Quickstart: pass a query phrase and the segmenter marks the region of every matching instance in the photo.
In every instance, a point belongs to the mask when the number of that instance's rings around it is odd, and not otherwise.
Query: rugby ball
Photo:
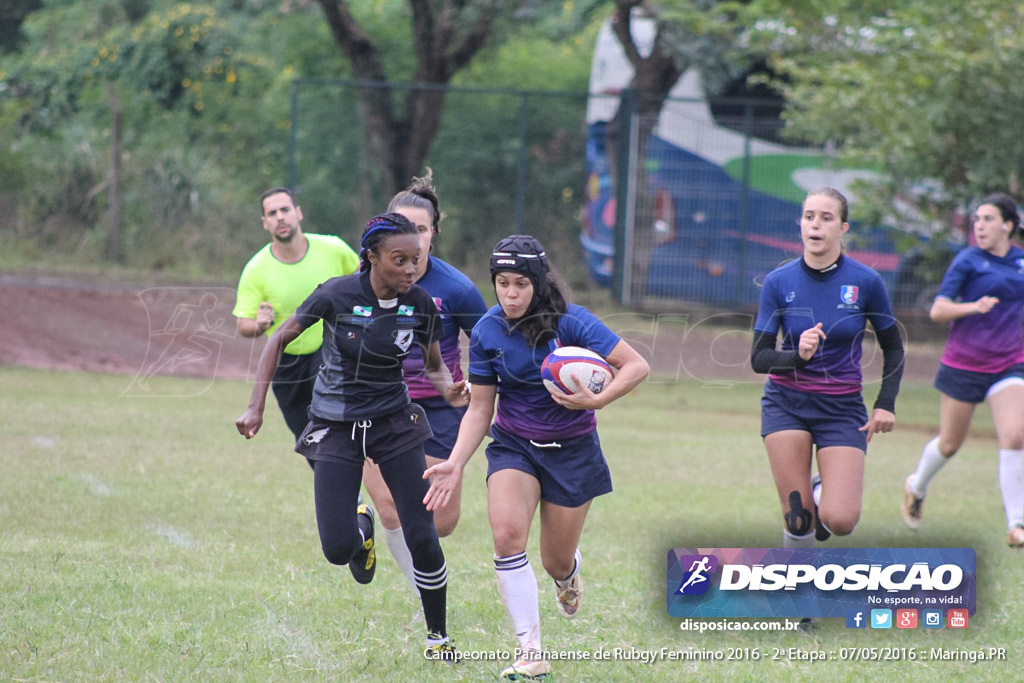
[[[573,378],[573,374],[594,393],[600,393],[614,375],[614,369],[598,354],[588,349],[575,346],[558,347],[546,357],[541,366],[541,376],[544,383],[549,389],[556,388],[566,394],[573,394],[579,389]]]

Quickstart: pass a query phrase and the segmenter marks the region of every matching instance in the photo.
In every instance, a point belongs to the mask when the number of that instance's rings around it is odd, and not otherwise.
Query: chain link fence
[[[781,263],[800,255],[799,215],[801,202],[808,191],[828,184],[852,196],[851,186],[870,172],[846,168],[820,149],[796,146],[781,139],[781,104],[778,100],[677,98],[666,101],[658,114],[644,116],[635,92],[592,96],[583,93],[447,87],[443,123],[424,165],[432,167],[445,218],[434,252],[479,280],[485,280],[489,250],[498,239],[513,232],[531,233],[545,243],[554,264],[574,287],[596,284],[610,288],[620,302],[640,309],[701,306],[746,312],[756,306],[761,278]],[[334,232],[355,245],[366,218],[383,210],[388,202],[359,111],[360,88],[389,87],[397,105],[402,91],[416,86],[387,86],[340,80],[295,80],[293,90],[289,175],[311,232]],[[921,288],[885,230],[853,226],[846,243],[850,254],[879,270],[898,304],[912,303]]]
[[[424,165],[432,168],[444,217],[434,253],[475,277],[486,277],[489,252],[498,239],[514,232],[532,233],[544,242],[557,268],[574,284],[586,282],[578,239],[584,179],[586,93],[578,93],[447,87],[443,120]],[[364,221],[385,209],[388,201],[359,111],[360,89],[382,86],[351,81],[295,80],[293,86],[289,181],[297,193],[309,231],[334,233],[356,246]],[[390,86],[397,105],[403,90],[413,86]]]

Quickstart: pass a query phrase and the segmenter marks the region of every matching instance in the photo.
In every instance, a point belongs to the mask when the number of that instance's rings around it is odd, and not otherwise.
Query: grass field
[[[236,434],[233,421],[245,407],[250,387],[242,382],[160,378],[151,398],[122,398],[130,377],[3,367],[0,378],[0,679],[53,681],[494,680],[507,661],[468,661],[454,668],[421,658],[424,629],[414,596],[385,550],[373,585],[357,586],[346,569],[330,566],[321,556],[314,520],[310,470],[290,449],[288,435],[275,405],[268,406],[268,425],[249,443]],[[658,650],[756,648],[758,661],[571,661],[554,663],[555,681],[707,680],[909,680],[927,677],[1001,681],[1021,678],[1017,645],[1024,635],[1024,555],[1005,547],[994,443],[987,409],[980,409],[973,439],[930,487],[924,527],[917,534],[904,529],[898,514],[903,482],[934,429],[938,395],[926,385],[905,384],[899,404],[897,432],[876,438],[869,455],[863,518],[855,534],[829,543],[849,547],[973,547],[978,556],[978,610],[966,631],[848,631],[839,619],[824,620],[811,634],[738,632],[694,634],[665,612],[666,551],[676,546],[776,547],[782,526],[758,432],[760,387],[749,383],[709,389],[689,381],[652,382],[600,413],[601,433],[617,491],[594,502],[582,542],[587,605],[572,623],[557,617],[548,579],[541,577],[544,648],[557,651]],[[462,651],[484,654],[510,650],[516,642],[497,594],[484,498],[484,458],[480,452],[467,469],[462,522],[444,543],[449,569],[449,629]],[[884,646],[955,651],[1005,646],[1008,661],[799,661],[795,655]],[[529,552],[540,573],[535,533]]]

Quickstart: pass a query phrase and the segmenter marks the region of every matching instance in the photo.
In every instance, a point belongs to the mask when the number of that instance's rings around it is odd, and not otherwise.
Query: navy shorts
[[[944,394],[959,401],[975,404],[984,402],[993,386],[1005,380],[1012,379],[1024,379],[1024,364],[1016,364],[1001,372],[993,373],[983,373],[953,368],[941,363],[934,384],[935,388]]]
[[[425,454],[432,457],[444,460],[448,459],[456,441],[461,421],[468,407],[455,407],[451,405],[442,397],[429,397],[416,400],[424,410],[433,434],[424,444]]]
[[[368,457],[378,464],[422,445],[431,435],[431,430],[423,409],[415,403],[411,403],[403,409],[387,415],[364,420],[339,422],[321,419],[313,415],[298,440],[295,450],[311,461],[332,461],[352,464],[362,468],[364,457]]]
[[[867,448],[866,432],[858,431],[869,421],[861,393],[836,396],[802,391],[780,386],[769,380],[766,384],[762,401],[762,416],[761,437],[784,430],[796,430],[808,432],[819,449],[839,446],[857,448],[866,452]]]
[[[488,477],[501,470],[512,469],[522,471],[539,480],[542,500],[561,506],[573,508],[581,506],[596,497],[613,491],[610,472],[602,451],[596,429],[584,435],[545,444],[519,437],[493,424],[491,431],[493,441],[485,448],[488,462]]]

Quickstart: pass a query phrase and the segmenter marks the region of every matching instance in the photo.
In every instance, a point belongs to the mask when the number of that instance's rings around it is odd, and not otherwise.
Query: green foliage
[[[315,3],[206,2],[202,3],[50,0],[25,22],[26,50],[0,62],[0,141],[7,141],[3,164],[18,166],[0,200],[14,204],[17,230],[4,236],[7,253],[78,252],[75,262],[102,264],[111,150],[108,84],[113,84],[124,118],[124,238],[129,266],[199,272],[231,278],[265,236],[255,228],[254,197],[269,185],[288,184],[289,137],[294,135],[300,150],[297,186],[309,229],[354,239],[360,224],[386,200],[377,189],[377,161],[369,154],[354,89],[325,91],[308,101],[308,85],[298,88],[299,128],[291,130],[292,79],[341,78],[352,75]],[[563,244],[573,244],[583,155],[582,97],[560,102],[536,99],[526,111],[513,93],[502,99],[466,96],[446,109],[446,127],[427,162],[435,168],[448,216],[442,254],[465,258],[511,228],[521,153],[528,159],[530,223]],[[563,33],[554,41],[533,34],[543,25],[552,30],[572,9],[560,3],[501,23],[502,34],[456,81],[463,86],[585,91],[596,22],[583,33]],[[415,66],[408,2],[390,1],[354,4],[352,10],[381,46],[389,72],[411,79]],[[525,146],[522,150],[520,112],[527,114]]]
[[[835,143],[846,158],[882,170],[889,211],[875,209],[893,215],[893,196],[905,199],[906,212],[896,214],[896,221],[928,225],[937,219],[949,223],[951,211],[990,191],[1007,191],[1021,198],[1018,170],[1024,165],[1024,137],[1019,113],[1024,105],[1024,88],[1018,74],[1024,51],[1019,37],[1024,29],[1024,9],[1016,4],[990,0],[968,3],[941,3],[907,0],[895,3],[850,3],[844,2],[754,3],[761,12],[778,12],[776,21],[760,23],[759,44],[774,56],[773,68],[783,76],[779,84],[791,106],[787,113],[790,133],[816,141]]]
[[[64,246],[85,248],[85,259],[103,262],[102,241],[84,238],[103,227],[111,152],[109,84],[123,111],[125,152],[123,156],[125,234],[130,264],[204,272],[213,267],[235,272],[255,245],[247,204],[263,187],[280,181],[287,145],[291,68],[276,61],[280,52],[311,62],[324,61],[302,44],[268,53],[265,47],[277,33],[278,15],[220,12],[212,5],[163,2],[134,22],[131,18],[145,8],[139,3],[124,7],[112,2],[96,7],[80,3],[52,3],[25,22],[30,45],[23,54],[0,63],[0,101],[3,129],[12,131],[21,161],[51,181],[36,193],[17,197],[19,234],[25,236],[51,224],[58,235],[70,227],[83,238],[59,239]],[[68,166],[76,159],[85,159],[81,172],[69,173]],[[309,14],[286,26],[310,27]]]

